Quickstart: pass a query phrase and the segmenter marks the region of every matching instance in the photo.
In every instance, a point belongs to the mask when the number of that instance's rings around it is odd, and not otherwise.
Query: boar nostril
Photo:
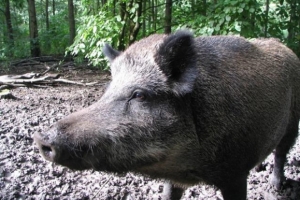
[[[52,150],[52,148],[48,146],[42,145],[41,148],[43,154],[45,158],[51,161],[53,161],[55,156],[55,152],[53,148]]]
[[[43,152],[46,153],[51,153],[52,151],[52,149],[50,147],[46,146],[43,145],[42,148]]]

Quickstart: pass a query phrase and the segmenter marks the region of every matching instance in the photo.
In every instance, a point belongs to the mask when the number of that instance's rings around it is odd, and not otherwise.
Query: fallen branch
[[[53,82],[62,83],[72,84],[79,85],[88,86],[92,86],[100,83],[96,82],[92,82],[88,83],[77,82],[65,79],[54,79],[52,80]]]
[[[19,66],[30,65],[41,65],[42,63],[51,62],[59,62],[59,59],[57,59],[51,56],[43,56],[41,57],[33,57],[20,60],[16,61],[11,63],[11,65]]]
[[[5,86],[14,87],[35,86],[40,85],[53,85],[58,83],[71,84],[86,86],[91,86],[99,84],[101,85],[105,83],[94,82],[86,83],[78,82],[66,79],[58,78],[61,76],[58,74],[52,74],[44,75],[44,73],[40,74],[32,73],[26,73],[28,74],[18,75],[13,75],[15,76],[10,75],[6,75],[0,76],[0,85],[1,87]]]

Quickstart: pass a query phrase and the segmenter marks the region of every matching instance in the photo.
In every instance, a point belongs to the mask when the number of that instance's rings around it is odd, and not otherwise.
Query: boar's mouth
[[[49,137],[39,133],[35,133],[34,138],[36,144],[42,156],[47,160],[54,163],[67,167],[72,170],[85,170],[92,169],[96,171],[103,171],[116,173],[121,174],[128,172],[128,168],[124,166],[124,162],[110,163],[108,156],[111,154],[103,152],[103,149],[83,143],[79,144],[75,144],[70,141],[70,139],[66,139],[54,140]]]
[[[153,130],[145,127],[140,127],[137,131],[142,134],[125,134],[128,132],[134,133],[136,130],[133,124],[124,122],[117,127],[111,126],[105,129],[97,130],[90,128],[93,127],[102,127],[100,122],[96,125],[94,121],[88,121],[88,127],[80,120],[76,113],[53,125],[47,132],[34,133],[34,139],[43,157],[47,160],[67,167],[74,170],[80,170],[93,169],[97,171],[103,171],[117,173],[124,173],[130,171],[135,171],[140,168],[155,163],[160,162],[166,158],[167,148],[160,137],[157,138],[152,135]],[[86,109],[83,113],[87,113]]]
[[[82,142],[81,144],[76,144],[66,137],[65,140],[61,135],[60,140],[56,140],[53,138],[49,138],[51,134],[45,136],[37,132],[34,136],[35,143],[36,143],[42,156],[47,160],[63,166],[67,167],[72,170],[84,170],[93,169],[96,171],[103,171],[115,173],[119,174],[123,174],[129,171],[133,171],[138,169],[144,166],[158,162],[163,160],[166,158],[160,153],[156,152],[155,156],[151,157],[147,159],[140,159],[136,160],[135,158],[130,159],[129,157],[116,155],[120,149],[112,149],[100,148],[95,144],[92,146]],[[110,140],[106,140],[101,142],[102,147],[107,146],[105,147],[112,146]],[[135,148],[133,144],[131,148]],[[143,152],[146,154],[148,152]],[[142,155],[144,153],[139,153]]]

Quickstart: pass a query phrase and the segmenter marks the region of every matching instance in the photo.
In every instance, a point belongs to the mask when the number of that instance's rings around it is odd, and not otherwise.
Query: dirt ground
[[[15,99],[0,99],[0,200],[15,199],[34,199],[38,200],[49,199],[125,199],[129,200],[142,199],[164,199],[164,194],[166,187],[163,180],[153,180],[148,177],[140,176],[132,173],[119,177],[102,172],[90,171],[73,171],[46,161],[40,156],[32,138],[34,133],[46,131],[50,125],[67,115],[75,111],[88,106],[99,99],[104,91],[105,84],[110,78],[109,74],[93,70],[78,70],[70,69],[63,72],[65,78],[72,80],[87,82],[100,81],[98,85],[88,87],[62,84],[46,87],[21,87],[10,90]],[[288,181],[282,190],[276,191],[269,185],[268,180],[273,168],[273,154],[264,161],[264,169],[259,172],[252,170],[248,178],[248,199],[254,200],[300,199],[300,168],[294,165],[300,158],[300,142],[299,138],[288,157],[285,173],[288,178],[296,181],[292,182]],[[201,185],[187,188],[182,199],[197,199],[218,200],[222,199],[220,191],[213,186]]]

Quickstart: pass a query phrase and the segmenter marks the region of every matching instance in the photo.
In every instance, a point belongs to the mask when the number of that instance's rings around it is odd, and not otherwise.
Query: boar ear
[[[167,36],[163,42],[159,47],[157,52],[155,56],[156,61],[163,73],[168,77],[168,81],[172,89],[175,93],[179,95],[183,95],[192,91],[195,80],[197,76],[197,68],[196,66],[197,62],[195,44],[194,37],[190,32],[186,31],[179,31],[174,34]]]
[[[103,53],[109,60],[111,62],[122,53],[114,49],[108,44],[106,43],[104,46],[102,52],[103,50]]]

